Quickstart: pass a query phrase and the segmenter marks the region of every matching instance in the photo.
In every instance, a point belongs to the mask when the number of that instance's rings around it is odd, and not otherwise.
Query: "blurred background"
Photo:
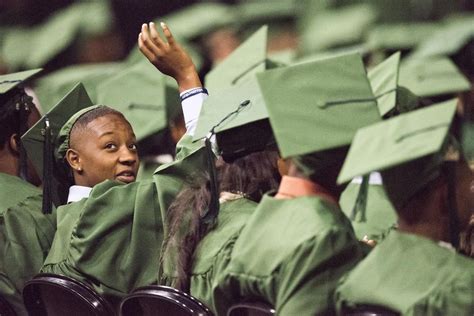
[[[169,1],[149,0],[1,0],[0,5],[0,72],[4,73],[37,67],[44,67],[44,74],[74,64],[109,62],[125,60],[136,46],[137,37],[141,23],[164,20],[169,24],[172,30],[193,46],[202,61],[201,67],[208,68],[226,56],[259,25],[266,23],[270,24],[271,36],[268,47],[271,52],[286,51],[288,58],[301,57],[351,45],[363,45],[366,50],[382,50],[390,47],[375,47],[392,44],[391,50],[401,49],[406,52],[413,49],[439,27],[446,23],[446,18],[468,13],[474,9],[474,1],[468,0],[274,0],[242,0],[212,1],[178,0]],[[401,24],[416,23],[418,32],[383,33],[382,25],[392,27]],[[392,41],[397,43],[379,43],[391,41],[383,35],[396,36]]]
[[[457,95],[461,101],[460,111],[468,121],[474,121],[473,107],[474,93],[471,85],[474,80],[474,1],[470,0],[236,0],[218,1],[174,0],[170,1],[154,0],[0,0],[0,75],[35,68],[44,69],[30,84],[33,88],[37,104],[44,113],[56,103],[79,81],[83,83],[94,102],[110,100],[106,98],[97,98],[97,87],[107,79],[121,81],[130,68],[137,76],[114,87],[124,95],[119,97],[114,91],[114,104],[125,97],[136,103],[139,98],[143,98],[146,84],[151,97],[155,89],[156,71],[141,54],[136,45],[142,23],[164,21],[193,58],[202,79],[262,25],[268,24],[267,57],[264,61],[271,67],[305,62],[341,53],[356,51],[362,55],[368,70],[399,50],[402,56],[401,73],[410,73],[412,82],[404,83],[419,96],[430,98],[429,103]],[[465,79],[451,91],[444,90],[441,96],[418,90],[416,85],[431,86],[429,78],[448,78],[453,71],[459,71]],[[442,58],[450,63],[436,68],[431,60]],[[164,103],[178,102],[176,88],[173,97]],[[168,78],[164,78],[168,87],[176,84]],[[113,84],[103,84],[104,89]],[[137,91],[133,84],[144,91]],[[474,123],[471,134],[474,138]]]

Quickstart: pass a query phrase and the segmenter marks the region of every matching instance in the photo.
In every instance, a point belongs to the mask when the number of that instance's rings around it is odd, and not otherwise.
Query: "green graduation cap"
[[[224,88],[241,83],[251,77],[256,73],[264,71],[267,69],[267,42],[268,28],[267,26],[263,26],[242,44],[230,55],[207,74],[205,78],[205,83],[206,87],[212,94]]]
[[[124,68],[126,64],[120,63],[101,63],[99,64],[90,64],[71,66],[51,73],[37,80],[34,90],[39,100],[43,112],[46,112],[59,102],[64,95],[80,82],[82,83],[87,90],[89,95],[94,102],[97,98],[96,91],[98,85],[116,74]]]
[[[106,105],[116,109],[123,113],[132,126],[136,136],[139,141],[158,132],[168,127],[168,115],[173,116],[181,108],[179,102],[179,95],[176,86],[170,86],[169,82],[154,66],[144,59],[140,62],[122,71],[116,75],[105,81],[97,87],[97,103]]]
[[[419,97],[432,97],[453,94],[469,90],[470,88],[470,83],[460,72],[455,65],[449,58],[439,58],[413,59],[402,64],[400,68],[399,80],[399,84],[409,89]]]
[[[357,132],[338,178],[338,183],[345,183],[356,176],[368,174],[376,169],[382,173],[383,181],[388,195],[397,210],[401,208],[411,197],[439,174],[439,167],[443,161],[447,146],[448,134],[456,109],[456,99],[445,102],[397,116],[391,119],[362,128]]]
[[[416,108],[418,104],[418,98],[407,89],[399,85],[399,69],[401,54],[398,52],[392,55],[384,61],[376,66],[368,72],[368,77],[374,94],[377,99],[378,108],[381,116],[384,117],[388,116],[392,113],[396,114],[401,112],[405,112]]]
[[[256,22],[261,24],[267,22],[279,19],[281,20],[295,17],[297,10],[297,1],[293,0],[276,0],[271,2],[263,0],[254,0],[252,1],[241,1],[235,8],[239,18],[237,22],[241,24],[255,23]]]
[[[239,31],[244,37],[254,32],[263,25],[266,24],[269,26],[269,35],[278,34],[279,31],[291,28],[298,16],[298,12],[297,1],[293,0],[275,0],[273,1],[257,0],[251,1],[241,1],[234,6],[236,16],[238,17],[235,24]]]
[[[66,179],[68,167],[65,167],[64,155],[68,145],[69,139],[69,135],[65,135],[66,127],[71,128],[75,121],[71,121],[72,117],[78,118],[77,113],[86,108],[90,108],[93,105],[83,85],[78,84],[32,127],[22,136],[22,142],[39,175],[43,175],[43,182],[52,181],[51,185],[52,191],[44,196],[44,199],[48,200],[48,194],[56,206],[61,205],[67,192],[62,192],[67,188],[64,184]],[[44,190],[49,186],[44,184]],[[68,130],[66,134],[70,134]]]
[[[156,20],[157,24],[160,22],[166,22],[175,37],[189,41],[206,34],[216,29],[232,24],[236,18],[234,9],[228,5],[220,3],[203,2],[194,4],[176,12],[160,18]]]
[[[422,58],[440,56],[452,56],[461,50],[468,42],[473,40],[474,36],[474,15],[469,15],[449,18],[445,20],[443,25],[441,28],[425,39],[409,57],[410,58]]]
[[[375,99],[370,86],[362,60],[359,54],[349,54],[340,56],[278,69],[270,70],[257,75],[274,133],[281,153],[284,158],[329,150],[349,145],[355,132],[361,127],[380,120]]]
[[[364,33],[377,18],[377,12],[370,4],[354,4],[335,9],[323,10],[314,14],[306,23],[301,34],[301,44],[300,49],[305,55],[313,52],[326,50],[331,48],[356,44],[362,41]]]
[[[23,83],[27,80],[30,79],[42,70],[43,69],[36,69],[32,70],[29,70],[20,72],[12,73],[0,76],[0,94],[4,94]]]
[[[411,50],[439,29],[439,24],[426,22],[414,22],[408,23],[381,24],[373,27],[369,32],[367,38],[367,45],[372,50],[377,49],[393,51],[396,50]]]
[[[364,44],[357,44],[356,45],[352,45],[335,48],[330,49],[322,51],[311,53],[299,56],[293,61],[293,65],[315,61],[329,58],[353,53],[357,53],[364,57],[369,53],[369,51]]]
[[[198,123],[194,137],[194,140],[201,139],[209,135],[211,131],[215,134],[219,153],[227,162],[243,156],[251,152],[263,150],[272,146],[275,144],[263,98],[259,86],[255,77],[238,86],[234,86],[220,91],[211,95],[205,100],[199,116]]]
[[[111,26],[112,20],[110,12],[105,5],[105,1],[93,1],[89,2],[78,3],[67,7],[57,12],[49,18],[46,22],[34,27],[17,27],[9,28],[3,35],[2,44],[0,47],[0,54],[11,69],[30,68],[40,67],[44,65],[72,44],[81,35],[86,35],[95,34],[95,32],[102,32]]]

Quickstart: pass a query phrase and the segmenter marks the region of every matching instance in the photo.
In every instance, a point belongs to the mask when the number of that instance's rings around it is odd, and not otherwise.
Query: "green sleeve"
[[[57,272],[82,280],[87,280],[101,293],[105,295],[120,296],[139,286],[147,285],[156,281],[158,268],[158,261],[162,238],[162,224],[156,196],[156,188],[152,181],[135,182],[127,185],[107,181],[96,186],[83,207],[82,214],[72,232],[68,253],[63,261],[42,269],[46,271]]]
[[[23,311],[21,293],[25,282],[38,273],[49,250],[55,233],[55,213],[48,215],[42,214],[41,209],[42,199],[40,195],[29,197],[18,205],[7,209],[1,217],[1,239],[2,259],[0,259],[3,265],[0,269],[0,293],[6,297],[19,311]]]
[[[166,218],[166,212],[173,201],[182,188],[185,182],[202,173],[207,167],[207,154],[205,148],[200,141],[193,143],[191,136],[185,135],[180,141],[177,147],[177,154],[174,162],[161,166],[156,170],[153,178],[156,186],[158,201],[162,214],[161,213],[162,218]],[[164,230],[164,234],[167,235],[167,229],[165,225]]]
[[[85,201],[84,199],[80,201],[60,206],[57,210],[57,227],[51,247],[43,266],[40,272],[47,273],[58,273],[58,272],[50,270],[50,267],[56,263],[64,261],[69,251],[70,241],[73,230],[81,214]]]

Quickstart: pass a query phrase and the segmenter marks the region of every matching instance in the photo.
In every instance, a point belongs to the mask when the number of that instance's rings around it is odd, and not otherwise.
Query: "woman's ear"
[[[288,174],[290,166],[290,161],[282,158],[279,158],[277,162],[278,170],[281,176],[289,175]]]
[[[66,153],[66,159],[71,168],[76,172],[82,172],[82,164],[79,153],[76,150],[72,149],[68,149]]]
[[[20,140],[18,136],[18,134],[14,133],[16,134],[12,134],[9,139],[9,147],[11,151],[15,156],[19,156],[20,154]]]

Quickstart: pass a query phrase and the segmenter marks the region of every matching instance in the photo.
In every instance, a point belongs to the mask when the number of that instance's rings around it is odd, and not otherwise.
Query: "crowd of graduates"
[[[141,5],[117,1],[57,1],[50,3],[55,12],[33,12],[7,1],[0,13],[0,299],[8,303],[18,315],[29,315],[21,294],[26,283],[40,273],[63,275],[85,283],[118,310],[121,300],[138,287],[154,284],[169,286],[194,296],[215,315],[225,315],[233,305],[244,302],[263,304],[279,315],[343,315],[366,306],[393,315],[474,315],[474,86],[474,15],[469,1],[405,0],[354,1],[326,0],[179,1],[160,12],[165,5],[142,2],[146,12],[134,12]],[[135,26],[124,30],[122,24]]]

